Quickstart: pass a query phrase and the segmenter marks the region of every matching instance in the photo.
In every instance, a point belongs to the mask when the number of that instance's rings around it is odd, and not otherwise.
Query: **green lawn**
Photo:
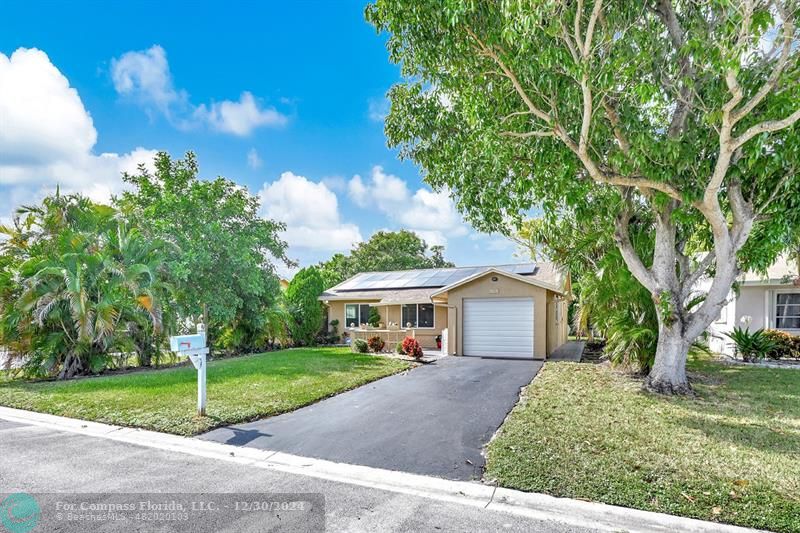
[[[196,417],[196,371],[192,366],[59,382],[25,382],[15,381],[0,383],[0,405],[120,425],[138,427],[185,435],[197,434],[218,426],[257,419],[293,410],[321,399],[408,368],[408,364],[399,360],[353,353],[343,347],[287,350],[210,362],[207,373],[207,417]]]
[[[734,367],[699,360],[689,364],[698,398],[661,398],[641,391],[641,382],[601,365],[547,362],[488,448],[486,478],[507,487],[724,522],[784,532],[800,532],[800,371]]]

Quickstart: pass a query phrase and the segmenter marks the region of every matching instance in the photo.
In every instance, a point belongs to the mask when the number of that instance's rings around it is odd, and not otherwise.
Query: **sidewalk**
[[[295,456],[279,452],[244,448],[201,440],[0,407],[0,418],[10,422],[0,426],[0,443],[7,452],[0,455],[0,470],[11,473],[4,482],[11,490],[75,491],[204,490],[213,492],[267,490],[291,491],[290,486],[322,491],[331,503],[350,493],[348,504],[332,513],[331,520],[351,520],[364,509],[359,502],[382,500],[386,502],[351,524],[350,530],[369,530],[379,524],[383,530],[413,530],[406,521],[390,525],[397,517],[397,508],[391,505],[392,494],[410,497],[429,513],[437,509],[442,515],[428,516],[429,522],[415,523],[428,529],[444,517],[444,529],[502,529],[556,532],[565,531],[706,532],[734,533],[753,530],[667,515],[493,487],[478,483],[456,481]],[[105,478],[101,473],[104,463],[113,466]],[[252,479],[252,485],[240,486],[243,479]],[[347,529],[328,522],[331,530]],[[183,489],[169,489],[175,483]],[[58,434],[74,434],[56,439]],[[68,441],[75,451],[69,452]],[[333,510],[326,506],[326,515]],[[143,454],[141,447],[150,449]]]

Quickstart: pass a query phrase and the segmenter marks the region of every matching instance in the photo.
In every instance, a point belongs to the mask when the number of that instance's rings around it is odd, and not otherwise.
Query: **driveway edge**
[[[248,448],[151,431],[80,420],[0,406],[0,418],[14,422],[123,442],[135,445],[221,460],[289,473],[309,476],[317,478],[467,505],[580,527],[616,532],[623,531],[649,533],[654,532],[739,533],[756,531],[751,529],[664,514],[566,498],[558,498],[543,494],[529,493],[471,482],[449,480],[433,477],[297,456],[280,452]]]

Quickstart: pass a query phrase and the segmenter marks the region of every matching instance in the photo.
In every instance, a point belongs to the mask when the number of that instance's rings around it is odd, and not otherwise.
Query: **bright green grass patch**
[[[507,487],[551,494],[784,532],[800,532],[800,371],[736,367],[707,362],[692,362],[689,367],[698,398],[662,398],[641,391],[641,382],[601,365],[547,362],[488,448],[486,478]]]
[[[342,348],[316,348],[287,350],[210,362],[207,372],[207,417],[196,417],[196,371],[192,366],[59,382],[0,382],[0,405],[113,424],[143,428],[184,435],[196,434],[219,426],[253,420],[289,411],[408,368],[408,363],[399,360],[354,353]]]

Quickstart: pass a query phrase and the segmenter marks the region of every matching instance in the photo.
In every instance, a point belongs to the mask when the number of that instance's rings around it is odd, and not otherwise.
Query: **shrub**
[[[377,353],[382,351],[385,347],[385,343],[380,336],[374,336],[369,338],[367,342],[369,347],[373,352]]]
[[[395,351],[397,354],[401,354],[401,355],[405,353],[403,347],[403,343],[402,341],[398,341],[395,347]]]
[[[370,326],[374,327],[378,327],[380,323],[381,317],[376,307],[370,307],[369,314],[367,322]]]
[[[363,339],[358,338],[352,340],[351,347],[351,351],[358,353],[368,353],[368,346],[367,342]]]
[[[418,342],[415,338],[411,337],[406,337],[402,342],[403,353],[407,355],[416,359],[420,359],[423,355],[423,352]]]
[[[778,330],[764,330],[764,336],[774,342],[775,346],[766,354],[771,359],[794,358],[800,358],[800,337],[792,335],[786,332]]]
[[[777,343],[766,335],[763,329],[761,329],[751,332],[749,330],[738,327],[734,327],[733,331],[725,334],[733,341],[737,353],[741,355],[744,361],[756,361],[762,359],[775,349]]]

